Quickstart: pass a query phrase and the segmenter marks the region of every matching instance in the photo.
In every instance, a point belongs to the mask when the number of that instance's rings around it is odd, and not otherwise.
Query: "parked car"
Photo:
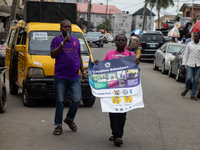
[[[108,42],[114,42],[114,37],[111,35],[107,35],[108,39]]]
[[[170,63],[173,58],[174,60],[175,55],[178,54],[181,49],[187,45],[174,43],[168,42],[167,42],[156,51],[154,58],[153,68],[154,70],[158,70],[159,68],[160,67],[162,71],[162,74],[164,74],[168,71],[170,67]]]
[[[89,45],[89,46],[93,46],[97,45],[99,47],[103,47],[104,44],[103,41],[104,38],[101,32],[88,32],[86,36],[86,39]]]
[[[107,45],[108,41],[107,35],[103,34],[102,33],[103,38],[104,36],[103,43],[106,43]]]
[[[171,42],[172,38],[167,36],[164,36],[165,42]]]
[[[141,58],[146,57],[151,57],[153,58],[157,49],[159,49],[164,43],[164,38],[163,34],[159,32],[154,32],[156,33],[145,33],[141,34],[140,39],[139,37],[138,48],[139,49],[141,50]]]
[[[185,52],[186,47],[184,47],[175,57],[170,63],[170,67],[168,72],[168,76],[171,77],[176,76],[176,81],[183,81],[185,78],[185,73],[184,75],[180,72],[182,72],[182,59]]]

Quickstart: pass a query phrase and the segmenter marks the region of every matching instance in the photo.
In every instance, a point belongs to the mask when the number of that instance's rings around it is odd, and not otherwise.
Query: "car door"
[[[161,67],[162,65],[163,60],[166,52],[167,46],[168,48],[168,43],[165,43],[162,48],[163,49],[159,50],[158,55],[158,66]]]
[[[25,66],[26,58],[24,53],[26,52],[18,52],[18,83],[17,83],[19,87],[22,87],[23,86],[23,82],[25,77]],[[20,41],[20,42],[16,44],[22,45],[26,45],[26,41],[27,35],[26,31],[22,30],[21,29],[20,37],[19,35]]]
[[[5,67],[7,68],[6,73],[6,75],[5,73],[7,79],[9,80],[10,65],[11,55],[11,49],[12,51],[14,44],[13,46],[14,41],[16,38],[18,30],[18,28],[14,27],[13,27],[10,32],[6,48],[5,63]]]
[[[184,47],[179,53],[177,56],[177,58],[174,69],[175,69],[175,74],[177,74],[177,72],[178,68],[182,66],[182,61],[185,51],[186,47]]]

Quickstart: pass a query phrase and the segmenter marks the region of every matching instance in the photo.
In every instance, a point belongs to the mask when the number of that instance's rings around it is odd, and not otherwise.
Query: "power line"
[[[140,2],[140,3],[132,5],[127,7],[121,8],[122,9],[133,7],[141,4],[145,2]]]

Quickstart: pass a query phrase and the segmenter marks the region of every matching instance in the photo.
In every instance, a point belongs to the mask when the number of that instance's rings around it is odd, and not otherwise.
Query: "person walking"
[[[187,45],[190,41],[191,43],[191,35],[190,33],[187,37],[185,44]]]
[[[200,72],[200,44],[199,40],[200,38],[199,34],[195,33],[194,36],[194,40],[187,44],[184,56],[183,57],[182,68],[182,72],[184,75],[186,70],[185,88],[185,90],[180,94],[184,97],[189,90],[192,77],[193,79],[193,83],[192,87],[191,96],[190,98],[193,100],[199,100],[195,97],[195,93],[197,88]],[[186,66],[188,67],[185,67]]]
[[[79,69],[81,69],[83,82],[85,81],[86,77],[85,73],[84,72],[83,66],[80,49],[80,44],[78,39],[70,35],[71,33],[71,22],[68,20],[63,20],[60,24],[60,29],[62,33],[63,34],[56,37],[54,37],[51,43],[50,52],[52,58],[55,58],[54,82],[54,87],[56,102],[56,108],[55,115],[54,124],[56,127],[53,133],[55,135],[60,135],[62,132],[62,126],[63,112],[65,101],[66,95],[66,91],[70,97],[72,101],[65,119],[64,118],[64,122],[68,125],[71,130],[76,131],[77,127],[75,123],[73,122],[82,97],[81,88],[81,83],[79,73]]]
[[[123,144],[122,135],[123,137],[125,123],[126,119],[126,113],[109,113],[110,125],[112,132],[112,136],[109,137],[110,142],[111,141],[114,141],[114,145],[119,146],[122,144]],[[120,34],[116,36],[116,38],[115,43],[117,47],[117,49],[109,51],[105,56],[104,61],[128,56],[133,55],[135,55],[135,53],[124,49],[127,42],[127,39],[125,35],[124,34]],[[137,58],[133,61],[138,64],[139,64],[139,59]],[[97,64],[98,64],[99,60],[95,60],[94,63]]]
[[[135,33],[132,33],[130,39],[129,43],[130,51],[134,52],[136,55],[136,52],[138,48],[138,40],[136,36],[135,37]]]

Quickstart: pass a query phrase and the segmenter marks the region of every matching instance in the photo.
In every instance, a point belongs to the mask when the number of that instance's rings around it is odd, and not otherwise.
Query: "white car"
[[[114,37],[111,35],[107,35],[108,41],[109,42],[113,42],[114,41]]]
[[[156,51],[156,52],[154,56],[154,60],[153,67],[154,70],[158,70],[159,68],[160,67],[162,71],[162,74],[166,74],[169,71],[170,65],[171,60],[175,58],[176,54],[178,54],[178,53],[182,48],[186,46],[187,45],[174,43],[168,42],[164,44]]]

